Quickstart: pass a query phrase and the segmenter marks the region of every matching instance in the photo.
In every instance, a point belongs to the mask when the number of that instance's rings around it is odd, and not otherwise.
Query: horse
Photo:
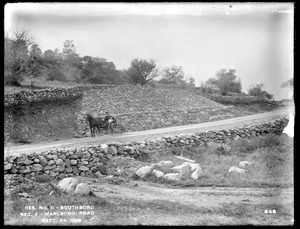
[[[108,129],[108,123],[104,122],[101,117],[93,117],[91,114],[87,113],[86,121],[89,122],[90,129],[91,133],[91,137],[95,137],[95,130],[97,127],[97,129],[100,133],[101,128],[107,129],[106,130],[107,133]]]

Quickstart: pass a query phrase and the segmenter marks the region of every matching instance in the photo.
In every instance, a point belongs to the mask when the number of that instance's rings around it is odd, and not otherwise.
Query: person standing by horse
[[[106,115],[104,119],[104,122],[107,122],[108,126],[108,129],[111,129],[113,133],[113,129],[111,125],[115,123],[116,123],[116,119],[112,116],[108,113],[110,112],[106,112]]]

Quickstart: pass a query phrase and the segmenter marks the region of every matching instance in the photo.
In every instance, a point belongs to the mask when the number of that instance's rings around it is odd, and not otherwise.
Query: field
[[[101,172],[105,176],[98,178],[76,177],[82,181],[88,183],[94,193],[86,196],[77,196],[73,194],[67,194],[55,189],[51,184],[56,184],[58,180],[46,180],[41,177],[37,177],[35,182],[22,178],[17,175],[5,175],[5,184],[4,215],[5,225],[292,225],[294,217],[294,201],[293,192],[294,182],[293,178],[294,174],[293,139],[284,134],[280,136],[272,135],[266,135],[250,139],[233,140],[221,146],[215,143],[209,143],[198,147],[182,150],[175,147],[172,153],[166,154],[157,153],[153,155],[145,154],[135,159],[127,157],[116,157],[111,160],[103,167]],[[150,175],[142,179],[134,173],[138,168],[163,160],[172,160],[176,166],[185,162],[174,155],[180,155],[198,162],[206,174],[195,181],[188,177],[179,181],[170,181]],[[228,173],[230,166],[238,166],[239,162],[246,160],[252,162],[251,166],[246,167],[246,174]],[[85,206],[86,210],[72,209],[72,206]],[[63,212],[74,215],[55,215]],[[55,195],[48,195],[53,190]]]

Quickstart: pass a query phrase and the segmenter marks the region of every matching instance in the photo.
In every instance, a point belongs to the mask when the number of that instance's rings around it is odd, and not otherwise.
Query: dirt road
[[[136,215],[135,218],[147,225],[166,225],[180,225],[184,224],[191,225],[197,225],[198,221],[202,224],[200,219],[204,216],[212,222],[208,225],[229,224],[246,224],[250,223],[264,225],[272,224],[277,225],[286,224],[291,225],[293,221],[294,188],[250,188],[228,187],[200,187],[178,188],[171,188],[161,184],[155,184],[142,181],[129,181],[120,185],[109,184],[87,178],[82,178],[84,182],[90,182],[90,186],[95,195],[113,201],[127,200],[139,203],[149,203],[166,204],[171,203],[181,209],[185,209],[189,212],[188,215],[175,215],[170,212],[160,217],[157,214],[148,212],[147,217],[140,215]],[[242,213],[249,216],[239,218],[235,215],[230,215],[229,211],[233,211],[237,215],[246,206],[248,214]],[[271,217],[264,211],[268,210],[273,212]],[[251,209],[255,212],[250,213]],[[227,209],[228,207],[233,209]]]
[[[193,205],[197,207],[206,207],[204,208],[218,207],[222,204],[227,203],[237,203],[268,204],[288,204],[293,203],[294,198],[293,195],[293,189],[259,188],[246,188],[218,187],[214,188],[210,187],[206,187],[175,189],[163,187],[156,187],[148,185],[144,182],[139,182],[137,186],[132,185],[122,186],[96,183],[90,186],[94,189],[95,194],[101,197],[125,197],[131,199],[138,199],[147,201],[154,200],[166,200],[186,205]]]
[[[4,156],[11,155],[18,155],[22,153],[29,154],[34,152],[38,153],[55,148],[64,149],[75,147],[89,146],[98,145],[105,143],[116,142],[122,142],[137,141],[155,139],[162,136],[179,134],[186,133],[203,132],[209,130],[217,130],[241,127],[252,124],[267,121],[278,118],[282,117],[285,115],[287,115],[290,109],[280,109],[275,111],[252,115],[245,116],[236,118],[217,121],[195,124],[165,128],[142,131],[111,135],[100,136],[96,136],[96,138],[76,138],[60,141],[26,145],[18,146],[4,146]]]

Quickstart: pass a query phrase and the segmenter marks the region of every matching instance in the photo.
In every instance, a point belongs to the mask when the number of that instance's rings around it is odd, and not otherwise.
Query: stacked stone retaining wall
[[[47,175],[54,178],[62,178],[76,175],[89,176],[94,177],[96,172],[99,171],[102,165],[115,156],[124,156],[137,158],[143,154],[152,154],[158,152],[164,153],[176,148],[183,149],[204,144],[211,141],[220,143],[224,143],[228,139],[248,138],[270,133],[281,134],[288,121],[287,117],[267,122],[245,127],[225,130],[205,132],[164,137],[159,138],[155,140],[124,143],[111,143],[104,146],[97,146],[68,149],[57,149],[43,152],[38,154],[34,153],[29,155],[11,156],[6,156],[4,162],[4,170],[5,174],[21,174],[28,178],[35,178],[36,175]]]
[[[48,140],[50,141],[76,137],[90,136],[89,130],[86,120],[86,113],[90,113],[95,116],[105,117],[105,111],[109,111],[111,115],[115,116],[119,122],[124,127],[122,131],[135,131],[174,126],[204,122],[232,117],[233,116],[231,107],[227,107],[196,94],[191,91],[184,90],[179,88],[175,89],[122,85],[92,85],[88,86],[80,86],[65,88],[58,88],[29,91],[24,91],[7,94],[4,95],[5,115],[5,142],[38,142]]]

